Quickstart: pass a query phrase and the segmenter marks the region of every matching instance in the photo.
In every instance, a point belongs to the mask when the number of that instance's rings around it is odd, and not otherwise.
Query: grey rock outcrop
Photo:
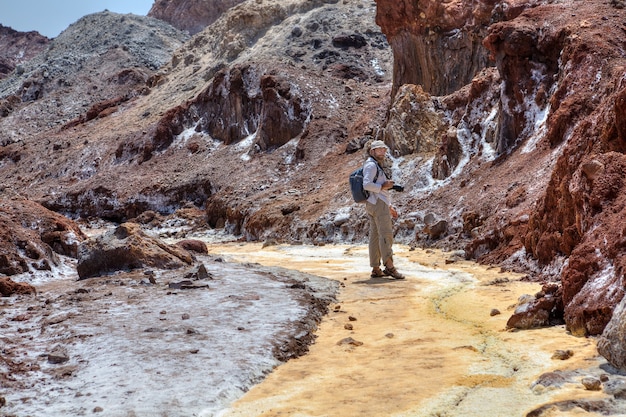
[[[418,85],[408,84],[400,87],[390,111],[388,122],[383,131],[384,141],[389,144],[392,151],[396,156],[400,156],[415,153],[428,157],[434,155],[438,148],[439,134],[444,128],[443,113],[436,110],[431,96]]]
[[[616,306],[611,319],[605,328],[598,340],[597,347],[598,351],[607,361],[620,370],[626,371],[626,298],[622,298],[621,302]]]

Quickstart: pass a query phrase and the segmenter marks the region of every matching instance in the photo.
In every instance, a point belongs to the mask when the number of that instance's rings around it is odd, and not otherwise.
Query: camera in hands
[[[403,192],[404,190],[404,186],[394,184],[391,189],[397,192]]]

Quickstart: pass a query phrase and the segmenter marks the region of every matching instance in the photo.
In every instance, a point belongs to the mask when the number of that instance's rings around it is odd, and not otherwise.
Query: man
[[[392,217],[397,219],[398,213],[391,204],[389,190],[394,186],[394,182],[389,179],[381,167],[388,149],[384,142],[380,140],[375,140],[370,144],[368,152],[369,156],[363,167],[363,188],[370,193],[366,203],[366,211],[370,220],[369,241],[369,258],[372,269],[371,277],[375,278],[386,276],[396,279],[406,278],[394,267],[392,255],[393,234]],[[380,266],[381,260],[385,268],[383,272]]]

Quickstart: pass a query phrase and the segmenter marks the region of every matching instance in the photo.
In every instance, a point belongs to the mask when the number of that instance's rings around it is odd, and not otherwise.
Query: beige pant
[[[392,250],[393,236],[393,232],[391,215],[389,210],[389,206],[379,199],[377,199],[376,205],[366,201],[366,211],[370,220],[369,241],[369,255],[370,265],[372,268],[380,266],[382,259],[383,265],[393,254]]]

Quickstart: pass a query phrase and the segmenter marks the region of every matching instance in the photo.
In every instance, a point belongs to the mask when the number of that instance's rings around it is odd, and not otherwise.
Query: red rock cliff
[[[626,272],[626,229],[622,223],[626,213],[626,190],[623,178],[626,146],[626,58],[621,47],[624,37],[625,10],[603,1],[572,2],[418,1],[378,0],[377,22],[382,28],[394,50],[394,91],[404,84],[420,84],[433,95],[449,93],[468,83],[476,71],[488,64],[487,49],[501,77],[501,92],[495,146],[500,163],[507,163],[531,136],[540,136],[540,146],[552,152],[557,161],[548,184],[530,213],[527,231],[520,233],[526,252],[547,270],[556,271],[562,282],[564,315],[569,330],[578,335],[593,335],[601,333],[611,317],[613,310],[624,294],[624,276]],[[546,112],[545,132],[532,121],[537,108]]]
[[[433,95],[446,95],[468,84],[480,70],[490,64],[489,53],[482,45],[482,41],[487,33],[487,29],[493,21],[506,20],[516,16],[531,2],[527,1],[461,0],[444,1],[432,0],[421,1],[401,0],[376,0],[377,6],[376,22],[386,35],[394,53],[394,78],[393,95],[402,84],[420,84],[425,91]]]
[[[561,274],[566,322],[569,330],[580,335],[601,333],[611,317],[613,309],[624,295],[623,280],[625,269],[626,232],[622,220],[626,214],[626,201],[623,176],[625,166],[626,134],[623,125],[626,91],[624,80],[626,60],[620,49],[614,47],[614,41],[623,37],[623,11],[599,1],[577,3],[574,10],[570,4],[546,5],[529,10],[513,21],[493,26],[485,44],[497,55],[498,67],[506,83],[505,94],[510,100],[502,112],[517,120],[524,115],[514,110],[530,99],[537,101],[548,100],[550,114],[547,121],[546,140],[555,151],[563,149],[543,198],[538,203],[536,211],[531,215],[525,249],[545,265],[560,259],[567,259]],[[527,85],[539,79],[547,80],[534,96],[525,95]],[[515,123],[510,123],[509,139],[516,140]]]

